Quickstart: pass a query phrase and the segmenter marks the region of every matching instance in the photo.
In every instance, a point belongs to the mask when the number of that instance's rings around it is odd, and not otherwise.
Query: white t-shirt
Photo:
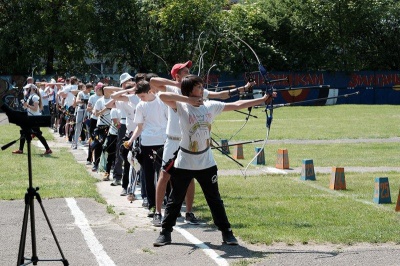
[[[179,117],[180,126],[182,134],[182,139],[180,145],[183,148],[191,152],[200,152],[206,150],[204,153],[198,154],[192,154],[184,152],[180,149],[174,165],[177,168],[192,170],[200,170],[209,168],[216,165],[210,146],[211,137],[210,134],[211,125],[215,117],[221,113],[225,106],[225,102],[211,101],[205,101],[203,106],[195,107],[189,104],[178,102],[176,103],[177,107],[177,113]]]
[[[141,144],[144,146],[150,146],[163,145],[166,139],[166,129],[168,117],[167,105],[162,102],[157,95],[156,95],[154,100],[149,102],[141,101],[137,104],[134,122],[138,124],[143,122],[143,130],[141,134]]]
[[[129,94],[128,97],[128,102],[122,102],[121,106],[121,110],[125,110],[126,120],[127,133],[134,131],[137,125],[134,121],[136,109],[137,104],[140,102],[140,98],[137,95],[133,94]]]
[[[112,108],[110,112],[110,117],[112,122],[114,118],[115,119],[120,120],[120,112],[116,108]],[[118,128],[114,125],[113,121],[111,125],[110,124],[109,134],[114,135],[118,135]]]
[[[120,116],[120,122],[121,124],[125,124],[126,126],[126,116],[125,107],[124,109],[125,102],[121,101],[115,101],[116,108],[119,110]]]
[[[81,100],[88,100],[90,96],[90,93],[85,93],[84,91],[80,91],[79,93],[78,91],[77,98],[79,98]],[[86,106],[82,103],[77,104],[80,106]]]
[[[168,136],[177,137],[181,137],[181,131],[179,125],[179,118],[177,114],[172,108],[168,107],[168,122],[167,126],[166,133]],[[182,95],[181,90],[175,86],[171,86],[167,85],[166,87],[166,91],[168,92],[172,92],[177,94]],[[207,98],[208,96],[208,90],[204,90],[203,93],[203,98]]]
[[[40,100],[39,96],[35,94],[31,94],[30,96],[29,94],[27,101],[28,105],[29,105],[33,106],[36,101],[39,104],[39,100]],[[29,116],[34,116],[41,115],[41,112],[38,104],[38,108],[37,111],[32,110],[34,109],[27,108],[27,112]]]
[[[102,116],[97,119],[97,126],[104,126],[102,125],[110,126],[111,123],[110,110],[107,109],[102,115]],[[106,99],[103,97],[102,97],[97,101],[96,102],[94,108],[94,110],[100,111],[103,110],[108,102],[111,101],[111,98]]]
[[[48,99],[50,104],[50,102],[54,102],[54,93],[56,93],[54,89],[52,87],[48,86],[45,89],[49,95]],[[56,86],[53,87],[56,88]]]
[[[67,93],[67,95],[64,101],[64,105],[68,107],[73,106],[75,97],[73,93],[70,92],[78,89],[78,86],[76,85],[68,85],[64,87],[63,88],[62,92],[65,93]]]
[[[44,89],[40,88],[39,90],[41,95],[42,101],[42,105],[44,106],[48,106],[49,104],[49,98],[47,94]]]
[[[92,94],[89,98],[88,103],[90,103],[93,108],[93,110],[94,110],[95,105],[98,100],[102,97],[104,96],[99,96],[96,94],[93,95]],[[94,115],[94,111],[93,112],[92,110],[91,118],[96,119],[98,119],[97,116]]]

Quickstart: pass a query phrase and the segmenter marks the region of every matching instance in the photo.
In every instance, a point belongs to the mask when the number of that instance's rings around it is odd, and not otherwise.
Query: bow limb
[[[160,56],[149,49],[148,45],[146,45],[145,50],[146,51],[148,51],[155,56],[161,60],[163,60],[161,61],[165,64],[167,73],[169,74],[167,75],[170,75],[169,70],[169,68],[167,62]]]
[[[272,97],[273,93],[273,88],[271,85],[271,83],[266,70],[254,49],[246,42],[238,36],[230,32],[228,32],[232,35],[247,47],[249,48],[255,57],[257,61],[258,65],[258,69],[260,73],[264,80],[264,81],[265,86],[266,84],[265,93],[269,93]],[[273,105],[273,101],[271,100],[272,101],[266,103],[266,110],[265,108],[266,116],[266,129],[267,127],[266,136],[264,142],[261,149],[259,151],[252,159],[247,165],[244,171],[244,174],[246,178],[246,174],[247,170],[250,165],[259,155],[264,149],[267,143],[269,136],[272,122],[273,118],[273,108],[268,108],[268,106],[272,107]]]

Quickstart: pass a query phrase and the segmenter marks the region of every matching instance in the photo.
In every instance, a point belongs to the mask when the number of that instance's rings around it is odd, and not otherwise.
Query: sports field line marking
[[[67,204],[71,211],[71,213],[75,219],[75,223],[80,229],[89,248],[95,257],[97,261],[100,266],[114,266],[116,265],[113,261],[107,254],[104,249],[101,243],[99,242],[90,226],[88,221],[85,216],[85,215],[80,209],[77,204],[76,200],[73,198],[66,198]]]
[[[208,256],[214,261],[215,261],[217,265],[222,266],[228,266],[229,264],[225,259],[220,256],[212,249],[197,238],[184,229],[179,227],[180,226],[176,226],[173,228],[177,231],[189,241],[194,244],[198,247]]]

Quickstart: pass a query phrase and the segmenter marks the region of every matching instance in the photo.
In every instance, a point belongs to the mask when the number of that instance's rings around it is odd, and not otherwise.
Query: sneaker
[[[153,226],[157,227],[161,227],[162,219],[162,215],[159,213],[155,213],[153,217],[153,218],[152,222]]]
[[[193,213],[189,212],[191,213],[186,213],[184,221],[186,223],[196,225],[200,224],[199,220],[195,217],[194,213]]]
[[[147,208],[149,207],[147,198],[146,197],[144,198],[143,199],[142,207]]]
[[[44,154],[45,155],[47,155],[52,154],[52,150],[50,149],[49,149],[45,151]]]
[[[23,154],[23,151],[21,150],[16,150],[11,153],[13,154]]]
[[[127,196],[127,190],[125,189],[124,188],[120,194],[120,196]]]
[[[223,231],[222,234],[223,242],[229,245],[238,245],[238,241],[237,240],[234,236],[232,230],[228,229],[227,231]]]
[[[104,177],[102,180],[103,181],[110,181],[109,174],[108,172],[105,172]]]
[[[98,168],[98,166],[94,165],[92,168],[92,172],[97,172]]]
[[[87,161],[86,164],[87,165],[91,165],[93,163],[91,161]]]
[[[147,216],[147,217],[152,218],[154,217],[155,213],[155,207],[154,206],[150,208],[148,213]]]
[[[171,232],[164,229],[164,230],[161,231],[160,234],[156,240],[153,244],[154,247],[158,247],[166,245],[171,243]]]
[[[118,180],[114,178],[113,182],[109,185],[113,186],[117,186],[121,185],[121,180]]]

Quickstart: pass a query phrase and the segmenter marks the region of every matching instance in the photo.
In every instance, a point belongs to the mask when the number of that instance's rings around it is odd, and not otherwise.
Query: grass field
[[[316,181],[301,181],[298,174],[279,175],[265,174],[245,178],[240,175],[219,177],[220,192],[226,206],[227,213],[236,235],[251,243],[266,243],[283,242],[288,244],[301,243],[339,243],[352,244],[360,242],[379,243],[392,242],[400,244],[400,212],[394,212],[400,185],[400,172],[374,172],[362,173],[346,171],[346,167],[354,166],[363,167],[400,167],[399,158],[400,106],[379,105],[340,105],[323,107],[292,107],[276,109],[268,142],[265,148],[265,153],[267,166],[275,166],[277,148],[288,148],[290,167],[300,167],[302,159],[309,158],[314,159],[314,165],[326,167],[339,166],[345,167],[347,189],[339,191],[329,190],[329,174],[316,174]],[[101,197],[96,193],[95,179],[90,176],[82,165],[76,163],[67,149],[56,150],[51,157],[42,156],[40,150],[33,146],[33,168],[34,184],[41,186],[41,194],[44,198],[67,197],[86,197],[95,198],[101,201]],[[12,150],[18,148],[16,144],[2,152],[0,186],[0,198],[6,200],[23,198],[27,185],[27,155],[18,156],[10,154]],[[245,115],[230,111],[219,116],[212,127],[218,141],[228,138],[244,124]],[[229,143],[252,139],[264,139],[266,131],[265,124],[265,115],[261,109],[254,109],[253,114],[258,115],[258,119],[250,118],[246,125]],[[377,204],[373,202],[374,184],[374,177],[389,177],[392,204]],[[212,221],[210,213],[202,194],[201,189],[197,187],[194,206],[196,214],[206,221]],[[0,144],[3,145],[18,137],[20,129],[13,125],[0,126]],[[238,169],[237,165],[218,152],[214,151],[219,169]],[[240,160],[245,166],[254,154],[254,147],[259,145],[244,145],[245,159]],[[46,132],[46,138],[51,139],[51,134]],[[309,141],[306,145],[298,140]]]

